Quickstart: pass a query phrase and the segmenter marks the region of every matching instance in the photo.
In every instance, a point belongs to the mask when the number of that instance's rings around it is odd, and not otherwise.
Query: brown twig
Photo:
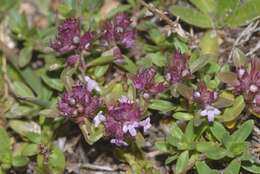
[[[190,38],[190,34],[182,29],[181,25],[177,22],[172,20],[167,16],[166,17],[165,13],[155,7],[154,6],[154,5],[150,3],[148,4],[143,0],[139,0],[140,3],[147,8],[153,13],[157,15],[168,24],[171,26],[172,30],[172,32],[175,32],[182,37],[188,39]]]
[[[234,52],[235,48],[240,45],[242,45],[248,41],[254,33],[258,30],[257,27],[260,22],[260,21],[255,21],[257,22],[250,23],[240,34],[235,41],[232,47],[232,49],[230,53],[228,58],[228,62],[231,62]]]
[[[117,167],[104,166],[92,164],[86,163],[83,164],[82,165],[81,163],[80,168],[82,168],[98,171],[103,171],[110,172],[121,171],[125,171],[121,168]]]

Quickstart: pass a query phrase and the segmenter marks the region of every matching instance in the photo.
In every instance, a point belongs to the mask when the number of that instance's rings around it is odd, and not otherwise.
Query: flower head
[[[94,90],[94,89],[99,92],[101,91],[101,90],[97,82],[89,77],[90,76],[86,76],[84,77],[86,82],[87,82],[87,88],[89,92],[90,90],[90,92]]]
[[[198,90],[193,93],[193,97],[194,101],[198,103],[199,104],[204,107],[208,105],[211,105],[217,98],[217,93],[213,91],[208,90],[208,89],[204,81],[202,81],[199,83]]]
[[[70,55],[66,60],[67,65],[72,66],[76,64],[80,59],[80,56],[76,54],[77,55]]]
[[[146,130],[150,127],[149,126],[150,121],[148,119],[144,122],[140,121],[143,112],[142,111],[140,107],[134,102],[123,96],[117,103],[109,107],[108,108],[107,119],[106,117],[105,126],[108,137],[112,138],[111,142],[118,145],[119,143],[117,142],[125,142],[124,139],[128,136],[130,135],[130,137],[135,137],[139,128],[142,127]]]
[[[103,38],[107,46],[108,45],[115,44],[120,46],[124,48],[130,48],[134,46],[135,40],[135,32],[133,28],[130,26],[131,22],[128,16],[124,13],[119,13],[110,20],[106,22],[105,23],[103,29]]]
[[[151,95],[155,95],[163,91],[163,89],[164,91],[166,86],[161,82],[162,83],[156,83],[155,80],[156,71],[155,68],[151,67],[146,69],[141,70],[132,78],[134,86],[134,87],[142,93],[144,93],[143,94],[145,98],[150,96]]]
[[[50,47],[52,48],[57,52],[61,54],[64,54],[75,50],[79,50],[88,49],[89,45],[91,42],[93,38],[93,33],[89,32],[87,32],[82,36],[81,37],[80,23],[80,19],[78,18],[68,18],[70,19],[66,19],[58,28],[58,34],[55,40],[50,43]]]
[[[191,74],[190,70],[188,66],[187,58],[184,56],[178,51],[176,51],[175,55],[173,57],[171,64],[167,67],[166,72],[166,79],[172,83],[173,84],[175,84],[183,80],[184,79],[191,78]]]
[[[66,117],[70,118],[77,122],[81,122],[84,118],[88,117],[89,118],[93,118],[97,112],[97,110],[100,106],[101,102],[99,98],[95,96],[92,96],[86,85],[79,82],[78,83],[74,85],[70,91],[65,92],[61,98],[58,103],[58,108],[61,114]]]
[[[252,59],[250,63],[250,67],[247,68],[247,69],[244,67],[237,67],[236,71],[237,79],[238,83],[231,85],[230,83],[229,85],[233,91],[237,94],[243,94],[245,101],[250,105],[251,105],[252,110],[257,113],[260,113],[259,103],[256,102],[259,101],[260,85],[260,60],[258,59]]]
[[[240,82],[232,87],[236,93],[240,93],[242,92],[246,98],[251,98],[253,97],[249,95],[253,95],[259,92],[260,90],[260,60],[258,59],[253,59],[250,65],[251,65],[250,69],[247,70],[243,67],[241,67],[237,68],[236,72],[237,76],[237,80]]]
[[[98,127],[100,123],[104,122],[106,119],[106,117],[104,116],[102,111],[100,111],[94,118],[93,120],[94,122],[95,127]]]
[[[208,105],[206,105],[204,109],[205,110],[200,111],[200,115],[203,116],[207,116],[209,122],[213,122],[215,117],[219,115],[220,115],[221,111],[216,108],[212,106]]]

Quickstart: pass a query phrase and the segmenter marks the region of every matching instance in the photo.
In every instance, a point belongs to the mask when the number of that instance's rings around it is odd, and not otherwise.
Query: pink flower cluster
[[[89,31],[84,33],[81,31],[80,18],[69,18],[64,21],[58,28],[58,32],[55,40],[51,41],[50,46],[55,51],[60,54],[65,54],[70,53],[66,61],[67,65],[71,66],[78,62],[83,51],[89,50],[93,41],[97,38],[94,33]],[[127,15],[123,13],[119,13],[110,20],[108,20],[105,22],[101,32],[101,40],[106,46],[113,47],[114,51],[113,53],[116,60],[122,61],[123,57],[122,56],[121,49],[133,47],[135,42],[135,29],[131,26],[131,22]]]
[[[143,96],[146,99],[150,98],[153,95],[155,95],[164,91],[166,87],[167,86],[163,84],[163,82],[158,83],[156,82],[155,81],[156,70],[154,67],[150,67],[145,69],[139,70],[139,72],[134,76],[132,78],[134,86]]]
[[[110,106],[106,107],[105,115],[101,109],[105,107],[101,104],[103,103],[99,97],[92,94],[91,91],[94,87],[95,83],[87,77],[88,84],[79,83],[79,82],[74,85],[71,90],[65,92],[58,102],[58,108],[61,114],[62,115],[73,120],[77,123],[83,123],[85,118],[92,120],[95,126],[98,127],[102,122],[106,129],[107,136],[111,139],[111,143],[121,146],[122,145],[127,145],[125,139],[129,137],[135,137],[137,134],[137,132],[141,127],[145,133],[151,126],[149,117],[141,122],[141,120],[143,113],[141,109],[138,104],[130,100],[126,97],[122,96],[118,102]],[[94,88],[98,89],[97,87]]]
[[[124,13],[120,13],[115,16],[115,17],[108,21],[106,21],[103,27],[103,37],[105,44],[105,45],[109,45],[118,46],[124,48],[132,48],[135,42],[135,30],[131,26],[131,22],[128,16]]]
[[[119,145],[127,145],[127,143],[123,140],[128,137],[130,136],[134,138],[137,134],[137,130],[142,127],[144,132],[146,132],[151,126],[149,117],[145,120],[144,121],[140,121],[143,113],[140,107],[134,102],[128,99],[127,97],[123,96],[117,103],[113,105],[108,107],[107,120],[106,118],[105,125],[108,135],[111,139],[112,137],[111,142],[112,143]]]
[[[84,50],[88,50],[90,47],[90,45],[94,38],[94,34],[91,32],[86,32],[81,35],[80,23],[80,19],[78,18],[70,18],[66,20],[58,27],[58,33],[56,39],[50,43],[50,47],[54,49],[57,53],[62,54],[68,53],[72,53],[72,54],[68,59],[68,64],[71,65],[76,63],[79,59],[79,53]]]
[[[235,72],[237,76],[237,83],[230,87],[233,89],[236,94],[243,94],[244,97],[247,103],[252,106],[253,111],[260,114],[260,60],[258,59],[252,59],[250,63],[250,68],[249,66],[247,70],[246,67],[237,67]]]
[[[88,86],[85,84],[78,82],[71,88],[73,89],[70,90],[65,92],[61,98],[58,103],[58,108],[61,114],[62,115],[69,118],[73,119],[75,122],[79,123],[85,120],[83,119],[85,118],[92,118],[96,115],[97,111],[101,104],[101,102],[100,98],[96,96],[92,96],[91,92],[88,90]]]
[[[178,51],[176,51],[175,55],[174,55],[170,64],[167,68],[166,71],[166,79],[172,83],[173,84],[175,84],[182,81],[184,79],[189,79],[191,78],[191,74],[190,70],[188,66],[187,58]]]
[[[204,81],[200,81],[202,82],[199,82],[198,89],[197,91],[193,92],[193,100],[201,106],[202,110],[200,111],[200,115],[203,116],[207,116],[209,122],[213,122],[215,117],[219,115],[220,115],[221,112],[216,108],[212,106],[213,102],[215,102],[218,96],[217,92],[213,91],[210,91],[207,87]]]

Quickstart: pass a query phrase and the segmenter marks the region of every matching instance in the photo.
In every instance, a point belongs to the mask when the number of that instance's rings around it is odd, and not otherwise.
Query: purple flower
[[[95,127],[98,127],[100,123],[104,122],[106,119],[106,117],[104,116],[102,111],[100,111],[94,118],[93,120]]]
[[[110,20],[106,22],[105,23],[103,27],[103,38],[105,42],[106,46],[111,45],[115,46],[115,44],[120,46],[124,48],[131,48],[134,46],[135,40],[135,32],[133,28],[130,26],[131,22],[127,15],[123,13],[120,13],[115,16]]]
[[[207,116],[209,122],[213,122],[215,117],[219,115],[220,115],[221,111],[216,108],[212,106],[208,105],[206,105],[204,109],[205,110],[200,111],[200,115],[203,116]]]
[[[52,48],[57,52],[61,54],[64,54],[75,50],[79,50],[88,49],[89,47],[89,45],[93,39],[93,33],[89,32],[86,32],[82,37],[80,34],[80,19],[78,18],[68,18],[70,19],[66,19],[58,28],[58,34],[55,40],[53,41],[51,41],[50,46]]]
[[[101,91],[101,90],[97,82],[89,77],[90,76],[86,76],[84,77],[86,82],[87,82],[87,88],[89,92],[90,90],[90,92],[94,89],[99,92]]]
[[[80,41],[80,20],[77,18],[70,18],[66,20],[65,20],[63,24],[58,27],[58,35],[55,41],[51,42],[50,46],[56,51],[62,54],[73,50],[76,48]]]
[[[128,146],[128,145],[125,141],[118,139],[112,139],[111,138],[110,143],[115,144],[118,146]]]
[[[146,133],[148,129],[150,129],[152,125],[151,125],[150,121],[150,117],[147,117],[146,119],[140,122],[139,121],[139,126],[143,127],[143,131]]]
[[[247,70],[243,67],[241,67],[237,68],[236,72],[237,76],[237,80],[240,82],[232,87],[236,93],[243,93],[246,99],[249,98],[251,101],[253,95],[259,92],[260,90],[260,60],[258,59],[254,59],[251,61],[251,65],[250,69]]]
[[[167,67],[166,72],[166,79],[172,83],[173,84],[175,84],[182,81],[183,79],[187,79],[191,78],[191,74],[190,70],[188,66],[187,58],[180,53],[179,51],[176,51],[175,55],[173,57],[171,64]]]
[[[199,83],[198,90],[193,93],[193,97],[194,101],[198,103],[199,104],[204,107],[208,105],[211,105],[215,100],[216,102],[217,97],[217,93],[213,91],[208,90],[208,89],[204,81],[202,81]]]
[[[136,130],[139,126],[138,122],[134,121],[135,122],[124,123],[123,128],[123,132],[125,133],[129,132],[132,137],[136,136],[137,132],[137,130]]]
[[[94,33],[92,32],[85,32],[83,35],[82,37],[81,35],[79,48],[82,50],[88,50],[92,41],[93,41],[94,37]]]
[[[131,48],[133,47],[135,42],[134,37],[135,39],[135,33],[132,31],[128,31],[123,34],[122,35],[120,39],[120,41],[123,47],[126,48]]]
[[[105,126],[108,137],[119,140],[124,140],[128,134],[132,136],[132,137],[136,136],[137,132],[137,128],[141,127],[140,126],[139,121],[141,118],[143,112],[142,111],[140,107],[134,102],[128,99],[128,98],[124,96],[120,98],[120,99],[117,103],[113,105],[108,107],[108,111],[107,116],[105,123]]]
[[[165,90],[166,86],[161,82],[162,83],[156,83],[155,80],[156,71],[155,68],[151,67],[146,69],[140,70],[133,78],[132,76],[133,83],[135,88],[141,92],[145,98],[149,98],[151,94],[152,95],[155,95]]]
[[[79,82],[74,85],[70,91],[66,91],[61,98],[58,103],[58,108],[61,114],[62,115],[69,118],[73,119],[76,122],[82,122],[86,117],[91,118],[93,118],[97,112],[97,109],[101,106],[101,102],[99,98],[95,96],[92,96],[86,85]]]
[[[260,113],[259,105],[256,103],[258,96],[260,92],[260,59],[252,59],[250,63],[250,67],[246,68],[247,67],[237,67],[236,69],[237,81],[239,81],[235,84],[228,84],[231,89],[237,94],[242,94],[247,104],[251,105],[251,107],[255,113]]]
[[[70,55],[66,60],[67,65],[72,66],[76,64],[80,59],[80,56],[78,55]]]

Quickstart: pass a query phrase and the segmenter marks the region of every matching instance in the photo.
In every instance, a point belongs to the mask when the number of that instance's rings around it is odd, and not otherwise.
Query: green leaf
[[[168,150],[167,145],[165,141],[159,141],[155,143],[155,146],[159,151],[164,152],[168,152]]]
[[[54,147],[49,158],[49,159],[48,163],[51,170],[53,174],[63,174],[65,167],[65,157],[63,153],[59,148],[55,147]]]
[[[218,99],[213,103],[213,107],[214,106],[218,108],[224,108],[232,106],[233,103],[235,99],[234,95],[228,92],[224,91],[218,96]]]
[[[213,170],[210,168],[208,166],[205,162],[206,161],[199,161],[195,163],[196,167],[196,168],[198,172],[198,174],[218,174],[218,172],[214,170]]]
[[[173,6],[171,9],[171,11],[175,16],[179,16],[181,19],[190,24],[198,27],[205,28],[212,28],[212,25],[211,20],[209,16],[205,15],[197,10],[190,8],[177,6]]]
[[[216,6],[216,1],[214,0],[190,0],[193,5],[195,6],[202,12],[210,17],[211,14],[214,13]]]
[[[242,168],[249,172],[256,174],[260,174],[260,165],[255,164],[252,164],[248,165],[242,165]]]
[[[165,165],[167,165],[171,163],[176,160],[179,156],[180,155],[175,155],[168,157],[165,161]]]
[[[64,86],[61,80],[56,78],[57,79],[51,78],[50,79],[47,75],[43,74],[42,76],[41,74],[41,77],[45,84],[53,89],[54,89],[61,92],[62,91],[63,91]]]
[[[194,124],[192,120],[190,121],[189,122],[185,129],[184,137],[190,142],[191,142],[195,139],[196,135],[194,131]]]
[[[241,162],[239,160],[235,159],[234,160],[233,159],[224,171],[224,174],[239,174],[240,169],[241,165]]]
[[[81,130],[87,143],[91,145],[93,144],[101,138],[103,137],[104,131],[104,127],[101,125],[97,126],[99,127],[94,127],[96,126],[92,124],[87,120],[85,120],[85,124],[81,124],[80,127]]]
[[[251,133],[253,129],[254,123],[254,121],[253,120],[249,120],[247,121],[241,125],[241,127],[232,134],[231,137],[234,142],[239,142],[237,143],[244,142]]]
[[[76,70],[75,68],[67,67],[62,71],[60,78],[62,81],[64,85],[67,90],[71,89],[72,86],[74,82],[73,81],[73,77],[72,79],[73,74],[77,71]]]
[[[177,86],[177,87],[176,89],[179,94],[185,98],[189,100],[193,99],[192,98],[193,93],[193,89],[189,87],[182,83],[178,83]]]
[[[167,39],[164,37],[165,36],[161,34],[160,30],[156,28],[153,28],[149,30],[149,34],[151,38],[155,43],[155,44],[159,45],[165,41]]]
[[[42,94],[42,83],[40,77],[34,72],[36,71],[33,71],[29,66],[19,71],[20,72],[22,77],[25,81],[28,86],[39,96]]]
[[[39,150],[38,144],[25,144],[25,146],[23,148],[22,152],[22,156],[33,156],[37,154]]]
[[[217,56],[219,53],[219,37],[216,31],[212,30],[211,30],[207,32],[206,32],[200,40],[199,46],[200,46],[202,54],[204,55],[208,54],[215,55]]]
[[[41,130],[40,126],[35,122],[31,121],[29,122],[17,120],[11,120],[9,123],[10,126],[14,131],[23,136],[25,136],[30,132],[39,133]]]
[[[185,151],[181,153],[176,163],[176,168],[175,173],[178,174],[182,173],[187,168],[189,161],[189,152],[187,151]]]
[[[34,143],[39,144],[41,143],[41,134],[32,132],[27,132],[25,135],[25,137],[29,139],[30,141]]]
[[[232,106],[233,107],[230,107],[226,109],[225,109],[223,114],[217,117],[220,121],[227,122],[229,122],[236,119],[242,112],[244,110],[245,104],[243,96],[240,96],[236,98]]]
[[[217,3],[216,15],[218,26],[223,27],[225,24],[226,26],[226,22],[228,18],[228,17],[232,15],[239,5],[239,0],[218,0]]]
[[[102,66],[97,66],[94,71],[94,73],[96,78],[100,78],[108,71],[109,67],[109,65],[104,65]]]
[[[228,21],[229,26],[234,27],[236,27],[250,23],[251,21],[256,19],[260,17],[260,1],[258,0],[248,0],[243,4],[241,4],[241,6],[235,10],[235,11],[232,16],[231,15]]]
[[[12,161],[12,165],[15,167],[22,167],[28,164],[29,162],[29,158],[24,156],[14,156]]]
[[[239,48],[235,48],[232,55],[234,65],[238,68],[241,67],[245,66],[247,62],[247,58],[246,56]]]
[[[247,148],[247,143],[245,142],[241,142],[237,143],[232,141],[233,139],[229,142],[228,143],[230,144],[226,144],[228,148],[228,149],[232,154],[233,156],[237,156],[242,154]]]
[[[24,67],[31,61],[32,55],[32,47],[25,47],[20,51],[19,55],[18,62],[19,67]]]
[[[226,150],[220,147],[216,144],[212,142],[200,142],[198,143],[197,143],[196,147],[197,151],[201,152],[206,154],[207,157],[214,160],[218,160],[226,156],[227,154]]]
[[[176,112],[178,113],[174,113],[173,116],[175,119],[180,120],[187,120],[185,121],[193,119],[194,116],[192,114],[188,113],[180,112]]]
[[[210,129],[212,133],[219,142],[222,142],[223,138],[224,135],[226,135],[224,134],[229,135],[229,133],[222,124],[218,122],[214,122],[213,124],[214,125],[210,127]]]
[[[174,44],[175,48],[179,50],[181,53],[182,54],[183,54],[189,50],[188,46],[183,40],[179,39],[176,37],[174,39]]]
[[[166,61],[167,61],[166,57],[160,52],[155,52],[157,53],[153,53],[147,54],[147,58],[150,58],[153,64],[154,63],[156,66],[161,67],[162,67],[166,65]]]
[[[191,71],[191,73],[193,73],[199,70],[208,64],[212,58],[211,55],[203,55],[201,56],[195,60],[191,63],[190,63],[189,67]]]
[[[117,66],[119,66],[123,68],[130,73],[135,74],[136,73],[138,68],[137,67],[135,63],[129,58],[128,57],[124,57],[124,62],[121,66],[121,64]]]
[[[19,97],[34,97],[34,95],[32,91],[23,83],[20,81],[14,81],[11,86],[13,91],[15,94],[16,95]]]
[[[235,73],[231,72],[220,72],[217,74],[217,78],[224,83],[234,86],[232,85],[236,85],[240,83],[237,78],[237,75]]]
[[[184,135],[182,131],[178,126],[176,123],[172,123],[170,131],[171,131],[170,134],[172,136],[180,140],[181,140]]]
[[[164,112],[168,112],[172,110],[176,109],[176,108],[173,103],[163,100],[156,99],[152,99],[150,102],[150,105],[149,103],[148,108],[161,111]]]
[[[86,65],[89,67],[100,65],[104,65],[110,63],[114,61],[114,57],[112,56],[103,56],[99,57],[93,60]]]
[[[4,130],[6,129],[0,128],[0,158],[1,156],[0,161],[0,163],[5,164],[11,164],[12,159],[11,142],[9,137],[6,131]]]

